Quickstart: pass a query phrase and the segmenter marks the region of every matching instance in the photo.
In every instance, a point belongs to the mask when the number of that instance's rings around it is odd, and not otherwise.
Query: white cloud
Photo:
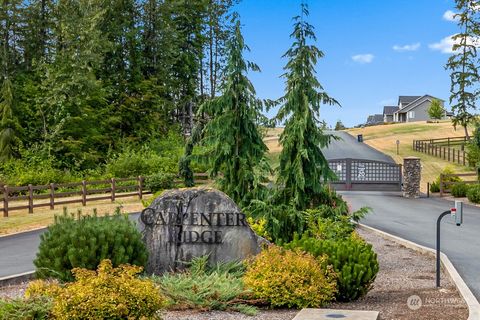
[[[415,51],[419,49],[421,45],[418,41],[417,43],[409,44],[401,46],[402,45],[395,45],[393,46],[393,50],[400,52],[409,51]]]
[[[437,43],[429,44],[429,48],[436,51],[440,51],[441,53],[450,54],[454,52],[453,49],[453,45],[460,42],[460,39],[454,40],[452,37],[456,34],[445,37],[438,42]],[[475,40],[469,37],[468,42],[470,44],[476,45],[478,47],[479,42],[480,44],[480,39]]]
[[[365,64],[373,62],[374,56],[373,54],[359,54],[351,57],[353,61],[361,64]]]
[[[458,18],[456,17],[455,16],[456,13],[450,10],[447,10],[443,15],[443,19],[447,21],[454,22],[458,21]]]

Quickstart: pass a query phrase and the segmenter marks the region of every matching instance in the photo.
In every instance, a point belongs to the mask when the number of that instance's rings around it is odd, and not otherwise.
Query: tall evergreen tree
[[[0,161],[4,161],[12,158],[14,154],[15,134],[15,130],[16,124],[13,113],[13,101],[12,85],[10,79],[7,77],[4,81],[1,89],[0,100]]]
[[[262,188],[261,183],[262,171],[269,167],[264,157],[267,148],[257,127],[258,121],[261,117],[262,103],[256,96],[255,89],[247,77],[248,70],[259,71],[258,66],[244,59],[243,52],[248,49],[241,34],[240,24],[237,20],[233,37],[228,45],[228,57],[225,78],[225,82],[222,86],[222,95],[204,103],[199,109],[200,113],[204,112],[211,117],[204,130],[203,143],[212,147],[209,156],[212,162],[211,175],[217,177],[219,173],[223,174],[220,179],[220,188],[241,205],[248,203]]]
[[[452,56],[449,59],[445,69],[451,70],[451,90],[450,101],[454,115],[452,119],[454,126],[460,125],[464,128],[466,137],[469,138],[468,125],[474,117],[472,113],[476,108],[476,101],[480,93],[478,86],[480,79],[478,68],[477,43],[480,36],[480,27],[479,4],[478,0],[456,0],[456,8],[459,13],[455,15],[458,21],[461,32],[453,36],[454,43]]]
[[[102,59],[104,41],[98,27],[103,13],[96,0],[65,0],[59,6],[59,21],[57,33],[59,37],[57,53],[52,64],[46,65],[41,85],[42,95],[38,97],[37,102],[44,118],[44,140],[47,148],[66,165],[82,168],[97,162],[101,152],[108,148],[101,131],[103,127],[98,124],[104,110],[105,100],[105,91],[100,81],[96,78],[95,71],[99,69]]]
[[[334,174],[330,169],[321,149],[327,146],[332,138],[332,135],[326,135],[319,126],[319,114],[321,104],[338,105],[337,101],[329,96],[324,90],[316,76],[315,66],[318,59],[325,55],[314,45],[307,42],[311,40],[316,41],[313,26],[305,21],[304,17],[308,16],[308,7],[302,3],[301,10],[301,15],[294,18],[294,30],[291,36],[294,40],[292,47],[283,55],[289,59],[285,67],[285,72],[283,76],[286,80],[285,95],[276,102],[281,104],[277,117],[279,121],[285,121],[285,128],[280,137],[280,143],[283,149],[280,155],[280,163],[278,172],[277,183],[280,188],[279,195],[283,202],[292,204],[301,210],[315,202],[317,196],[321,193],[324,182],[334,178]]]

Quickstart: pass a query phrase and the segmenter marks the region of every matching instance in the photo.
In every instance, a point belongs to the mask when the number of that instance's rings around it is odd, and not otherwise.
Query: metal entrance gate
[[[346,159],[332,159],[328,161],[330,167],[337,176],[338,180],[330,183],[337,190],[379,191],[401,191],[402,185],[402,165],[388,162],[369,160],[345,158]]]

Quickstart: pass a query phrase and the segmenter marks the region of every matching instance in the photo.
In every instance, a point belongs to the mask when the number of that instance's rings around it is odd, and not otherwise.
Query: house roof
[[[399,96],[398,102],[399,106],[401,104],[409,104],[414,101],[421,97],[422,96]]]
[[[383,113],[383,115],[393,115],[397,110],[398,112],[399,108],[398,106],[384,106]]]
[[[444,102],[444,100],[436,98],[432,96],[427,94],[418,98],[407,105],[397,112],[400,113],[405,113],[415,108],[421,104],[426,101],[430,101],[431,102],[436,99],[442,101],[440,102]]]
[[[384,119],[382,114],[374,114],[376,115],[372,115],[368,116],[366,124],[372,124],[383,123]]]

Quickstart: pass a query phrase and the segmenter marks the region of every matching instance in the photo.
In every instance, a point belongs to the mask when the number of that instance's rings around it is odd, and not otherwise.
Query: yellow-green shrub
[[[52,312],[53,317],[60,320],[101,319],[155,319],[158,315],[158,311],[164,306],[164,298],[160,295],[159,290],[151,280],[136,279],[136,275],[142,271],[142,267],[127,265],[122,265],[114,269],[110,260],[103,260],[95,271],[79,268],[71,270],[76,280],[63,286],[56,284],[35,282],[27,290],[28,295],[41,295],[52,296],[54,300]]]
[[[322,306],[333,300],[336,292],[336,285],[335,274],[330,267],[326,265],[324,256],[316,260],[312,255],[303,252],[286,250],[276,246],[271,246],[263,251],[249,264],[244,279],[245,284],[252,292],[255,297],[264,300],[274,307],[279,307],[283,306],[304,308],[305,307],[317,307]]]

